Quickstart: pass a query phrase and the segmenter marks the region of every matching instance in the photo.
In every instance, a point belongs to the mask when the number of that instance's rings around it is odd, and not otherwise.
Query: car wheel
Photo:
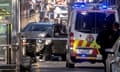
[[[66,67],[70,68],[74,68],[76,66],[74,64],[67,62],[66,63]]]

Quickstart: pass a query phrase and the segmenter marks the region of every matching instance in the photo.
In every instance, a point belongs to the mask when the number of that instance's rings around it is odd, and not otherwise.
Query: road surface
[[[65,62],[59,61],[41,61],[43,62],[38,62],[40,66],[38,69],[36,66],[36,72],[104,72],[104,68],[103,64],[100,63],[92,64],[86,62],[86,63],[77,64],[76,63],[75,68],[66,68],[65,66]]]

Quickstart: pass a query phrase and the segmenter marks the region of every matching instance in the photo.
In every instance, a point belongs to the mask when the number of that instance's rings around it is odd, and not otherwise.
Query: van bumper
[[[92,56],[93,55],[83,56],[85,57],[78,55],[80,56],[72,56],[70,57],[72,62],[76,63],[83,62],[94,62],[92,63],[97,62],[102,62],[102,57],[99,57],[98,59],[98,57],[94,55]]]

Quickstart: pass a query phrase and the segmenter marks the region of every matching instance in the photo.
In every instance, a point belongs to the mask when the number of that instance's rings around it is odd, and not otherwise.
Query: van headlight
[[[47,45],[51,44],[52,40],[46,40],[45,43],[45,45]]]

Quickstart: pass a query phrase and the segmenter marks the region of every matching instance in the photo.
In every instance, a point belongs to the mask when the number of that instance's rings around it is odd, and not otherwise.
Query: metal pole
[[[68,3],[67,7],[68,5],[68,27],[69,25],[70,13],[72,9],[71,10],[71,5],[73,2],[73,0],[67,0],[67,5]]]
[[[21,61],[22,59],[22,53],[21,55],[22,52],[21,51],[20,38],[21,25],[20,24],[20,0],[17,0],[17,4],[16,2],[17,6],[16,5],[17,9],[17,12],[16,10],[17,14],[17,18],[16,16],[17,20],[17,25],[16,26],[18,27],[17,34],[17,42],[18,44],[17,45],[18,49],[17,56],[16,60],[18,64],[16,65],[18,65],[17,70],[17,72],[20,72]]]
[[[17,15],[16,12],[16,0],[12,0],[12,18],[11,16],[12,20],[12,38],[11,36],[12,40],[11,42],[13,46],[16,42],[16,37],[15,39],[16,33],[16,26],[15,25],[17,24],[16,15]],[[14,50],[15,50],[15,47],[12,47],[11,54],[12,57],[11,60],[13,64],[16,63],[16,54]]]
[[[12,57],[12,63],[16,63],[16,72],[20,72],[21,58],[21,50],[19,42],[20,44],[20,27],[21,29],[20,20],[20,0],[12,0],[12,14],[13,12],[12,17],[12,23],[13,21],[12,25],[13,23],[12,28],[13,28],[12,31],[12,44],[13,42],[12,46],[13,44],[12,51],[12,55],[13,59]]]

